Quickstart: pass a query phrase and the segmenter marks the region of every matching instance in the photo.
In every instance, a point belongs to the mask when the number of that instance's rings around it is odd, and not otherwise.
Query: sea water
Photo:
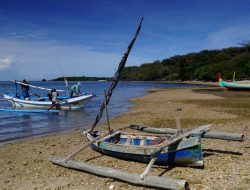
[[[0,112],[0,143],[23,138],[42,135],[55,132],[64,132],[76,129],[90,128],[94,121],[96,116],[104,99],[104,91],[108,89],[111,83],[109,82],[82,82],[81,91],[85,93],[94,93],[96,96],[88,102],[84,108],[80,110],[70,111],[62,111],[58,114],[44,113],[32,113]],[[119,82],[115,89],[108,105],[108,109],[110,118],[117,116],[127,111],[132,105],[129,99],[145,95],[147,93],[146,89],[155,88],[189,88],[195,86],[190,84],[158,83],[132,82]],[[29,84],[47,88],[53,88],[65,90],[64,92],[60,92],[60,95],[67,95],[66,87],[64,82],[29,82]],[[3,100],[3,93],[20,93],[20,85],[16,85],[10,82],[0,82],[0,99]],[[49,91],[30,88],[30,94],[37,94],[45,96],[49,93]],[[0,101],[0,108],[10,109],[12,105],[9,101]],[[106,121],[106,112],[103,112],[103,116],[101,122]],[[75,82],[69,82],[69,86],[75,85]]]

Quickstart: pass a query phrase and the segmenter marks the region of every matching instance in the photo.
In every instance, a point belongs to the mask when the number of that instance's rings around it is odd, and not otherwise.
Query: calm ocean
[[[87,93],[91,92],[97,95],[86,105],[84,109],[75,111],[62,111],[58,114],[28,113],[14,113],[0,112],[0,143],[6,142],[12,140],[35,136],[56,132],[63,132],[73,130],[79,128],[89,128],[94,121],[104,97],[104,90],[108,89],[110,82],[82,82],[81,91]],[[146,95],[146,89],[153,88],[187,88],[194,87],[194,85],[184,84],[174,84],[152,83],[128,82],[119,82],[115,90],[114,91],[108,106],[109,112],[111,118],[127,111],[132,106],[128,99],[140,96]],[[65,90],[65,82],[29,82],[29,84],[43,87],[61,89]],[[3,94],[7,92],[15,93],[16,89],[14,84],[10,82],[0,82],[0,98],[2,99]],[[47,95],[48,92],[32,88],[30,88],[30,93],[33,94]],[[11,103],[4,101],[0,101],[0,108],[11,108]],[[106,115],[104,111],[102,121],[106,120]],[[69,82],[70,86],[76,83],[74,82]],[[63,96],[63,93],[59,94]]]

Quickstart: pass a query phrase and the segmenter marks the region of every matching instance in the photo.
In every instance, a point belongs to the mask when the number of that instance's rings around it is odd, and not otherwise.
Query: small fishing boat
[[[142,134],[128,133],[122,132],[114,136],[106,138],[102,141],[96,142],[90,145],[92,149],[101,153],[111,156],[123,159],[133,160],[148,163],[152,158],[152,154],[158,151],[160,147],[164,146],[165,143],[175,137],[173,135],[165,136],[159,136],[147,134]],[[155,163],[161,165],[180,165],[202,167],[203,165],[203,155],[201,145],[201,138],[199,134],[185,138],[183,138],[175,143],[165,147],[159,155],[158,155]],[[96,131],[91,132],[87,131],[84,132],[89,142],[103,134],[102,132]]]
[[[219,72],[218,78],[220,87],[225,88],[229,90],[242,91],[250,91],[250,84],[243,84],[237,83],[234,79],[233,82],[229,82],[223,81],[221,77],[220,78],[220,74]]]
[[[27,99],[25,99],[21,96],[17,96],[13,94],[4,94],[4,98],[10,102],[12,103],[13,107],[32,108],[36,108],[51,109],[52,105],[52,101],[48,98],[50,97],[42,96],[32,95]],[[83,108],[87,102],[89,102],[95,95],[91,93],[92,94],[83,94],[79,96],[70,98],[71,97],[63,96],[58,96],[57,98],[58,102],[57,104],[59,108],[59,109],[66,110],[75,110]]]

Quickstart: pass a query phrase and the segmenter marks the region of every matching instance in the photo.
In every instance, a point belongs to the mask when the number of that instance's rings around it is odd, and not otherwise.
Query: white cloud
[[[12,63],[13,63],[14,60],[13,57],[9,56],[8,57],[0,58],[0,71],[10,68]]]
[[[233,27],[224,28],[220,30],[216,31],[212,33],[208,36],[208,43],[210,47],[215,48],[222,48],[230,46],[237,46],[237,43],[239,43],[246,40],[249,40],[250,32],[250,27],[248,26],[231,26]]]
[[[14,64],[10,64],[13,59],[5,59],[5,65],[1,64],[3,68],[8,68],[8,72],[3,73],[0,69],[0,80],[4,80],[15,79],[19,80],[25,78],[29,80],[53,79],[62,76],[62,73],[57,63],[57,58],[66,76],[113,76],[114,72],[118,65],[124,52],[110,53],[95,51],[94,48],[75,45],[62,44],[55,41],[27,41],[0,37],[0,57],[7,55],[12,55],[16,58]],[[139,58],[135,56],[135,53],[132,53],[128,60],[127,65],[133,65],[142,63]]]

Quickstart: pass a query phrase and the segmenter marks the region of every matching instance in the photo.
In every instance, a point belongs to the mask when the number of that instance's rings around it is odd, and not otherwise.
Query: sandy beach
[[[204,154],[204,169],[190,168],[191,167],[156,166],[151,170],[151,175],[169,176],[178,179],[186,179],[189,183],[191,189],[201,190],[202,189],[224,189],[229,190],[242,189],[250,189],[250,142],[249,138],[250,134],[250,92],[233,92],[220,90],[216,87],[209,88],[196,89],[151,89],[149,95],[131,100],[134,105],[130,111],[119,116],[111,120],[111,127],[116,128],[131,124],[142,124],[159,128],[175,128],[175,118],[179,117],[183,128],[194,128],[201,125],[212,124],[211,131],[221,131],[237,133],[243,133],[246,137],[245,142],[237,142],[218,140],[202,139],[202,143]],[[94,190],[113,189],[117,190],[148,189],[135,186],[108,178],[104,178],[54,165],[48,161],[49,156],[55,155],[65,157],[82,145],[87,142],[82,130],[79,129],[69,133],[54,134],[42,137],[36,137],[9,143],[0,147],[0,189],[21,189],[25,190],[30,189],[51,189],[55,190],[68,189]],[[81,160],[98,165],[120,169],[130,172],[137,173],[142,173],[147,165],[143,163],[130,162],[102,155],[88,148],[76,156],[75,160]],[[98,129],[106,129],[104,124],[103,126],[98,126]],[[175,111],[180,107],[182,111]]]

